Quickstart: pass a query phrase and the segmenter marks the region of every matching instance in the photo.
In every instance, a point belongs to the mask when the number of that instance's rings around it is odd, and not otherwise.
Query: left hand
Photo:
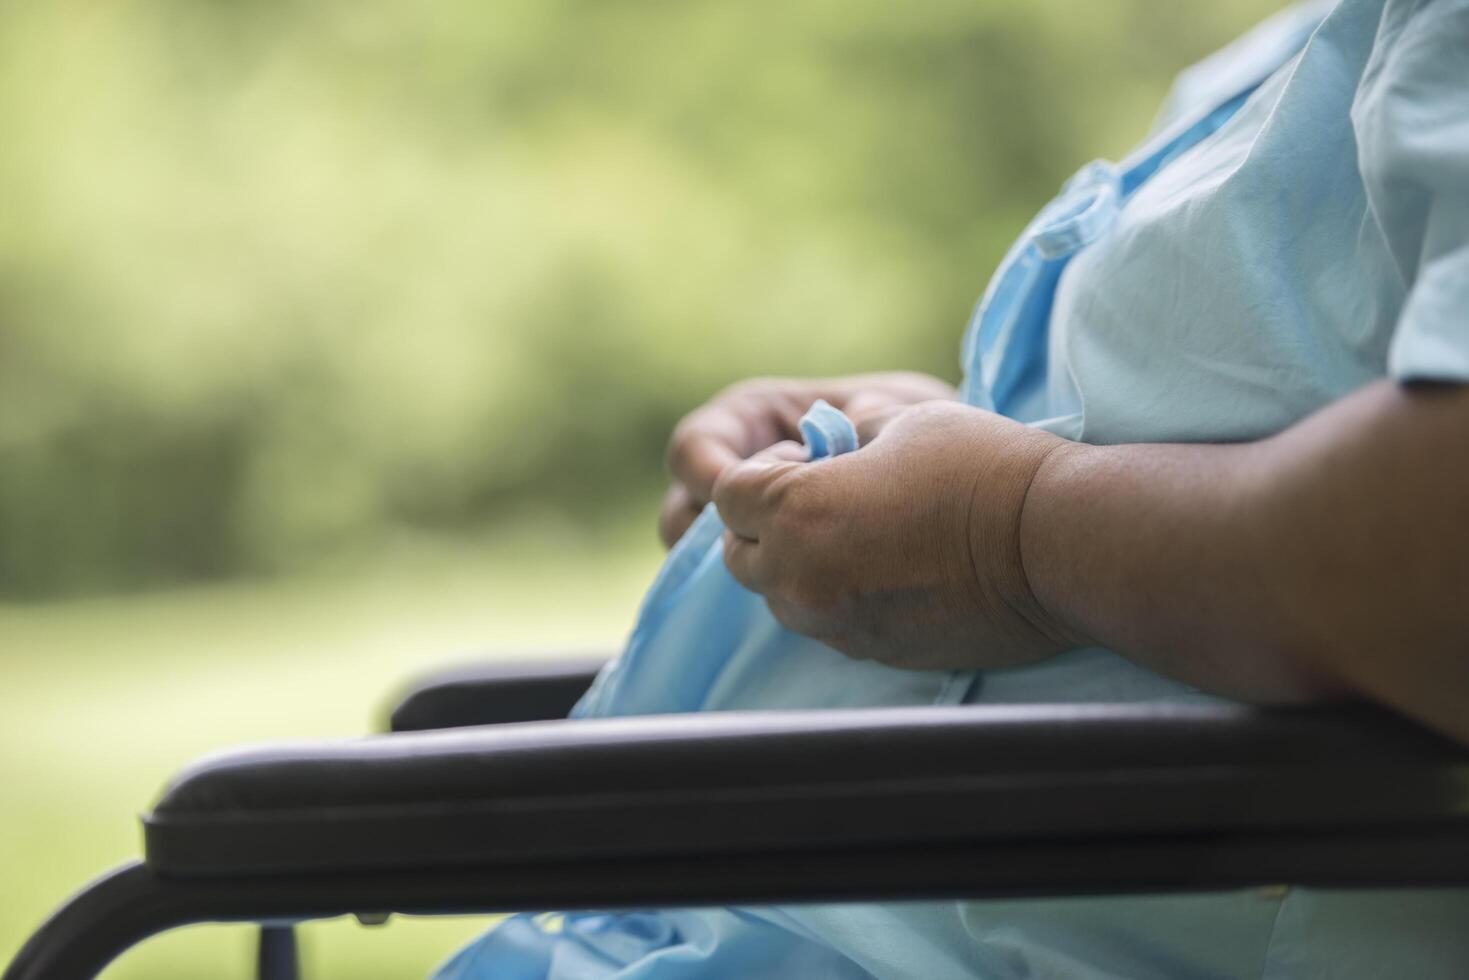
[[[889,412],[858,426],[864,447],[855,453],[807,464],[800,446],[785,442],[724,470],[712,496],[726,526],[725,561],[737,581],[764,596],[777,620],[850,656],[910,669],[990,668],[1034,661],[1080,645],[1035,599],[1020,561],[1019,528],[1027,489],[1048,455],[1079,448],[1058,437],[956,402],[932,401]]]
[[[729,386],[679,422],[668,443],[667,464],[672,480],[659,516],[659,535],[670,549],[691,525],[711,499],[713,485],[724,468],[785,440],[798,437],[801,414],[817,399],[824,399],[856,421],[901,406],[956,396],[953,388],[940,379],[915,372],[894,371],[827,378],[753,378]]]

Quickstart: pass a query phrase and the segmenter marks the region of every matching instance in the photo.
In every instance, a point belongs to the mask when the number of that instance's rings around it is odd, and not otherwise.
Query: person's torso
[[[1126,201],[1109,232],[1073,258],[1059,281],[1051,322],[1048,397],[1057,408],[1082,411],[1080,438],[1093,443],[1244,440],[1269,435],[1386,372],[1388,346],[1405,293],[1382,234],[1371,216],[1358,164],[1350,107],[1375,34],[1379,3],[1346,3],[1333,12],[1301,52],[1268,78],[1222,128],[1165,166]]]

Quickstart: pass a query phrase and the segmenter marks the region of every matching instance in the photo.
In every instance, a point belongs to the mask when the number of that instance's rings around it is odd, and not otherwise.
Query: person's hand
[[[857,422],[882,411],[930,400],[954,398],[954,389],[939,379],[913,372],[889,372],[828,379],[769,378],[748,380],[729,387],[683,419],[674,430],[667,450],[667,465],[673,480],[660,513],[659,530],[664,545],[671,548],[710,500],[714,483],[724,469],[781,441],[799,439],[798,421],[816,399],[825,399]]]
[[[1074,443],[958,402],[929,402],[872,416],[858,426],[864,447],[854,453],[813,463],[798,462],[801,447],[785,442],[723,470],[712,496],[726,527],[725,560],[736,580],[765,597],[774,616],[789,628],[822,641],[850,656],[913,669],[998,667],[1038,660],[1081,644],[1044,610],[1030,590],[1020,556],[1020,521],[1029,484],[1049,456],[1079,449]]]

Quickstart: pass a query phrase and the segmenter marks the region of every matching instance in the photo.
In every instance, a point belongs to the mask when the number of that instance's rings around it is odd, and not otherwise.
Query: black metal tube
[[[454,869],[161,879],[140,863],[129,864],[95,882],[63,906],[32,936],[0,980],[92,980],[117,954],[156,933],[187,923],[296,920],[333,917],[364,910],[428,915],[482,913],[522,909],[642,907],[933,898],[967,898],[1206,891],[1283,882],[1318,887],[1464,886],[1469,880],[1469,841],[1457,825],[1429,827],[1364,829],[1341,833],[1302,832],[1246,837],[1160,838],[1010,842],[994,845],[701,855]]]
[[[259,931],[257,966],[257,980],[300,980],[300,971],[297,936],[294,927],[290,925],[271,924],[262,926]]]
[[[82,889],[35,932],[6,969],[3,980],[91,980],[122,951],[175,923],[180,910],[171,909],[166,892],[141,862],[132,862],[112,871]]]

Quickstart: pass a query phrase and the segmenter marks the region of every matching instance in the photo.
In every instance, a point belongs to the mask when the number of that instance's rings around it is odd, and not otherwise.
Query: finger
[[[861,418],[853,417],[858,438],[858,447],[867,445],[877,438],[888,425],[909,406],[894,404],[877,410],[871,411]]]
[[[713,488],[713,500],[726,527],[741,537],[758,541],[761,529],[779,504],[782,478],[803,464],[781,457],[780,453],[790,451],[773,448],[730,467],[723,472]]]
[[[868,417],[895,407],[912,403],[880,390],[865,390],[855,394],[841,406],[843,412],[855,423],[859,423]]]
[[[684,485],[696,503],[706,503],[711,497],[713,485],[723,470],[741,460],[748,435],[742,422],[730,412],[706,408],[689,416],[675,429],[667,450],[667,467],[675,481]]]
[[[669,489],[665,496],[659,516],[659,536],[665,547],[670,549],[683,536],[703,508],[694,502],[683,485],[674,483]]]
[[[751,460],[765,462],[808,462],[810,458],[809,449],[801,443],[790,440],[785,440],[764,449],[750,457]]]
[[[765,555],[759,543],[739,536],[727,530],[723,539],[723,548],[725,564],[736,581],[749,590],[764,595],[770,584],[768,573],[764,561]]]

